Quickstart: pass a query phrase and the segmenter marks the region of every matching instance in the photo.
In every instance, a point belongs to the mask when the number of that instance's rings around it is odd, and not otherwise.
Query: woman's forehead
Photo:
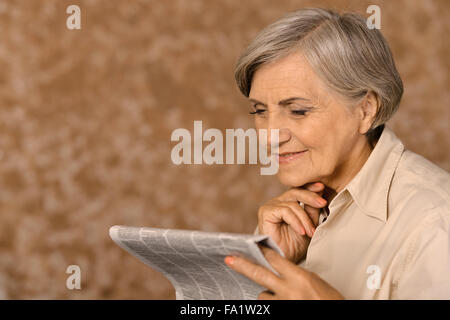
[[[266,65],[260,67],[255,73],[252,80],[251,90],[249,97],[256,99],[266,96],[276,96],[276,98],[292,95],[314,96],[321,87],[320,81],[302,55],[298,54],[292,54],[288,56]]]

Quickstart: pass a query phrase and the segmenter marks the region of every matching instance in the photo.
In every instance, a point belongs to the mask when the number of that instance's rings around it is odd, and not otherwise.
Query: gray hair
[[[370,143],[377,139],[383,130],[385,122],[389,120],[398,108],[403,92],[403,86],[401,78],[396,68],[389,46],[380,31],[376,29],[368,30],[364,18],[354,13],[346,13],[341,15],[332,10],[313,8],[307,8],[287,14],[261,31],[251,43],[240,57],[235,67],[235,79],[240,90],[247,98],[250,92],[252,79],[255,72],[263,65],[285,56],[297,50],[301,51],[312,68],[329,87],[352,101],[356,101],[362,98],[370,91],[376,94],[380,100],[380,104],[371,127],[366,134]]]

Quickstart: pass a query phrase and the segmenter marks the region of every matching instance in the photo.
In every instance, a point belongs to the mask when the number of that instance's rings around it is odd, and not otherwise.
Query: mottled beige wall
[[[174,298],[174,292],[168,281],[113,244],[108,235],[108,228],[115,224],[251,233],[255,227],[257,206],[284,190],[274,177],[261,177],[256,166],[174,166],[170,160],[170,135],[175,128],[184,127],[192,130],[193,120],[202,120],[205,128],[246,128],[253,125],[245,102],[234,85],[232,68],[239,53],[260,29],[286,12],[306,6],[328,6],[364,13],[369,4],[379,4],[382,11],[382,31],[390,43],[406,88],[402,105],[389,124],[408,147],[450,171],[449,132],[449,1],[365,1],[179,0],[132,1],[128,0],[82,1],[43,0],[1,1],[0,7],[0,298],[150,298]],[[82,272],[82,291],[68,291],[65,286],[65,268],[71,264],[80,265]],[[82,11],[82,29],[71,31],[66,28],[66,6],[79,3]]]

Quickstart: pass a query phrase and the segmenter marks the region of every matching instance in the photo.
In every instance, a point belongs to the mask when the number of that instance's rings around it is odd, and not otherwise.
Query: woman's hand
[[[310,299],[320,299],[331,300],[344,298],[339,292],[314,273],[304,270],[281,256],[273,250],[266,247],[260,247],[267,260],[280,276],[278,276],[264,267],[257,265],[242,257],[226,256],[225,261],[230,268],[238,272],[259,284],[269,289],[269,291],[265,291],[260,294],[258,298],[264,300],[278,299],[282,300],[291,299],[299,300]]]
[[[258,209],[258,228],[260,234],[269,235],[276,243],[284,253],[286,258],[290,261],[296,263],[300,262],[306,254],[310,239],[313,235],[318,224],[319,214],[320,208],[326,206],[327,202],[321,196],[324,189],[324,184],[319,182],[307,184],[304,187],[292,188],[281,195],[269,201]],[[300,206],[299,202],[304,203],[304,209]]]

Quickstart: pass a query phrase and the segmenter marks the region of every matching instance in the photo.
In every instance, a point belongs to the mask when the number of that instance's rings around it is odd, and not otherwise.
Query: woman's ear
[[[375,119],[376,113],[380,106],[380,100],[377,94],[373,91],[369,91],[363,99],[360,105],[360,126],[359,130],[361,134],[365,134],[371,127]]]

